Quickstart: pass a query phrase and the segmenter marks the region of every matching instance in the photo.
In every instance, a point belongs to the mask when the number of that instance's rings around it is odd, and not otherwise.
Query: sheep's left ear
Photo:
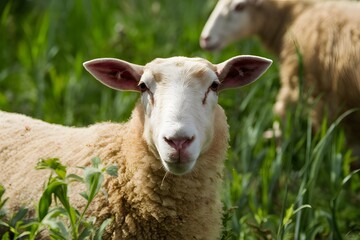
[[[113,58],[101,58],[88,61],[83,64],[86,70],[94,76],[98,80],[104,84],[109,87],[117,90],[130,91],[140,91],[138,84],[141,77],[143,73],[143,66],[135,64],[121,60]]]
[[[217,72],[220,82],[221,82],[219,90],[224,90],[224,89],[240,87],[248,84],[254,81],[260,77],[270,66],[272,64],[272,60],[256,56],[246,55],[241,56],[237,56],[216,65]]]

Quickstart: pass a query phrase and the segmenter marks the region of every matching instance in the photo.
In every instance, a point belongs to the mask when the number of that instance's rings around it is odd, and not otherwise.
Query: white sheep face
[[[258,5],[259,0],[219,0],[204,27],[200,37],[200,45],[203,49],[210,50],[219,50],[221,49],[230,43],[238,39],[250,36],[256,32],[257,26],[258,24],[256,20],[252,18],[252,9]]]
[[[271,60],[253,56],[239,56],[219,64],[215,65],[203,59],[195,58],[176,57],[165,59],[156,59],[145,66],[141,66],[115,59],[97,59],[84,63],[85,68],[96,78],[109,87],[119,90],[129,90],[141,92],[141,100],[144,110],[144,129],[143,136],[149,148],[157,158],[161,160],[162,164],[167,171],[176,175],[182,175],[192,171],[200,155],[207,150],[213,139],[213,121],[219,92],[224,89],[242,86],[251,82],[258,78],[271,64]]]
[[[207,149],[212,139],[213,131],[214,108],[217,103],[220,82],[216,75],[214,70],[210,70],[211,65],[204,61],[197,59],[189,59],[185,62],[183,58],[173,58],[172,61],[159,59],[146,65],[144,73],[140,81],[143,91],[141,98],[146,113],[144,133],[144,137],[155,154],[158,154],[163,163],[164,167],[169,171],[176,174],[181,174],[189,172],[193,167],[200,154]]]

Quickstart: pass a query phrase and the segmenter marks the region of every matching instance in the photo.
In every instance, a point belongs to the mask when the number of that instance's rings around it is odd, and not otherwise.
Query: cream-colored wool
[[[256,80],[271,65],[271,60],[253,56],[237,56],[219,64],[212,64],[204,59],[196,58],[175,57],[166,59],[157,59],[144,66],[137,65],[117,59],[102,58],[89,61],[83,65],[93,76],[106,85],[119,90],[127,90],[140,92],[141,98],[135,107],[128,122],[122,124],[116,123],[102,123],[83,128],[67,127],[48,123],[18,114],[0,112],[0,182],[6,189],[5,197],[9,197],[8,206],[12,211],[21,206],[34,208],[40,197],[43,185],[50,174],[35,169],[38,159],[57,158],[72,172],[80,173],[77,166],[88,166],[92,157],[99,157],[105,165],[118,164],[118,177],[107,177],[103,185],[106,194],[97,197],[88,214],[96,216],[99,223],[108,218],[114,219],[107,228],[103,239],[195,239],[212,240],[220,238],[222,224],[222,209],[220,197],[223,169],[229,136],[225,113],[217,103],[219,92],[224,89],[239,87]],[[84,207],[84,201],[79,194],[83,191],[81,185],[73,184],[70,189],[70,201],[78,208]]]
[[[143,113],[142,107],[139,103],[133,111],[131,119],[125,124],[105,123],[93,125],[87,128],[75,128],[46,123],[18,114],[0,112],[0,126],[1,130],[0,141],[0,164],[1,168],[0,183],[4,185],[9,202],[8,208],[15,209],[20,206],[35,206],[41,196],[42,188],[50,173],[34,169],[38,158],[59,157],[66,166],[87,166],[91,158],[98,155],[105,164],[116,163],[119,167],[119,178],[108,177],[104,185],[109,197],[107,201],[105,197],[96,198],[93,210],[89,214],[98,216],[100,221],[110,217],[114,218],[103,239],[217,239],[220,235],[221,215],[220,188],[223,169],[223,163],[228,145],[228,128],[224,112],[219,105],[216,110],[216,118],[214,126],[215,134],[214,139],[208,151],[201,156],[196,167],[193,172],[184,176],[177,176],[166,173],[160,162],[148,150],[145,143],[142,139]],[[71,197],[82,203],[77,186],[72,186]]]
[[[243,4],[242,10],[228,10],[227,15],[243,14],[250,21],[234,22],[235,17],[228,17],[210,18],[202,33],[201,46],[209,49],[220,48],[235,40],[253,35],[257,35],[265,46],[279,57],[280,63],[281,88],[274,109],[275,113],[281,116],[285,115],[286,108],[297,102],[299,97],[299,74],[302,74],[305,83],[304,91],[311,94],[309,101],[316,105],[312,113],[315,128],[320,125],[325,113],[332,121],[347,110],[360,107],[360,3],[355,1],[295,1],[273,0],[221,0],[228,7],[232,1],[234,7],[238,4]],[[360,113],[356,112],[347,117],[344,122],[348,142],[355,152],[360,156]],[[303,72],[299,73],[299,63],[296,48],[298,49],[303,58]],[[244,22],[251,23],[245,26]]]

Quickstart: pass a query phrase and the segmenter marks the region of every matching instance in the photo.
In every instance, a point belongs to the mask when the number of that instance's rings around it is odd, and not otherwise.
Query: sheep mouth
[[[195,166],[195,161],[189,160],[183,161],[185,160],[178,160],[176,161],[171,160],[167,161],[164,161],[164,166],[167,171],[175,175],[182,176],[180,175],[184,175],[192,171],[194,164]]]
[[[212,45],[208,45],[202,46],[203,49],[208,51],[212,51],[221,50],[221,45],[219,44],[214,44]]]
[[[222,48],[221,44],[219,43],[211,43],[213,44],[205,43],[201,43],[200,46],[201,44],[201,48],[205,49],[203,50],[212,51],[221,50]]]

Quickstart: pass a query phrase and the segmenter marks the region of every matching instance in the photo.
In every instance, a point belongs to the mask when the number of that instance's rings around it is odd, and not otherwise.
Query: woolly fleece
[[[303,74],[304,82],[304,88],[310,95],[310,103],[315,105],[312,115],[315,127],[318,129],[326,113],[329,117],[330,121],[334,121],[338,116],[347,110],[360,107],[360,13],[360,3],[345,1],[331,1],[327,2],[317,2],[312,5],[304,5],[303,9],[288,27],[282,43],[282,49],[278,52],[281,65],[280,74],[282,86],[278,95],[275,110],[279,115],[284,116],[286,103],[291,104],[297,102],[299,95],[299,75]],[[360,112],[355,112],[345,118],[344,123],[348,144],[352,147],[355,154],[360,156]],[[296,47],[302,56],[303,72],[300,72]],[[300,3],[290,1],[293,5],[293,12],[297,13]]]
[[[262,43],[279,58],[281,86],[274,108],[275,113],[281,117],[285,116],[286,109],[297,103],[299,99],[299,76],[303,76],[305,94],[309,95],[309,103],[314,106],[312,116],[314,127],[318,129],[326,114],[332,122],[347,110],[360,107],[360,3],[355,1],[295,1],[273,0],[258,0],[258,6],[248,6],[253,22],[254,34],[258,35]],[[345,118],[343,126],[344,126],[348,144],[356,155],[360,156],[360,112],[358,111]],[[302,57],[302,66],[300,69],[298,51]]]
[[[8,208],[14,212],[19,206],[34,207],[40,196],[43,185],[49,175],[42,170],[35,170],[36,161],[41,158],[58,157],[73,172],[80,173],[75,166],[86,166],[90,164],[90,159],[95,156],[100,157],[105,165],[117,163],[119,169],[117,178],[107,177],[103,186],[109,196],[98,196],[88,214],[97,216],[100,222],[109,217],[113,218],[104,235],[104,239],[216,239],[220,238],[222,209],[220,194],[224,161],[228,145],[228,127],[223,109],[217,105],[214,123],[214,139],[209,150],[201,155],[193,171],[185,176],[177,176],[166,173],[159,160],[152,155],[142,137],[144,120],[143,107],[138,103],[134,109],[130,120],[123,124],[112,123],[108,122],[94,125],[84,128],[67,127],[48,123],[18,114],[0,112],[0,165],[1,171],[0,182],[6,189],[5,197],[9,197]],[[79,195],[81,191],[81,186],[74,184],[70,189],[71,193],[70,198],[75,206],[83,206],[84,203]]]

